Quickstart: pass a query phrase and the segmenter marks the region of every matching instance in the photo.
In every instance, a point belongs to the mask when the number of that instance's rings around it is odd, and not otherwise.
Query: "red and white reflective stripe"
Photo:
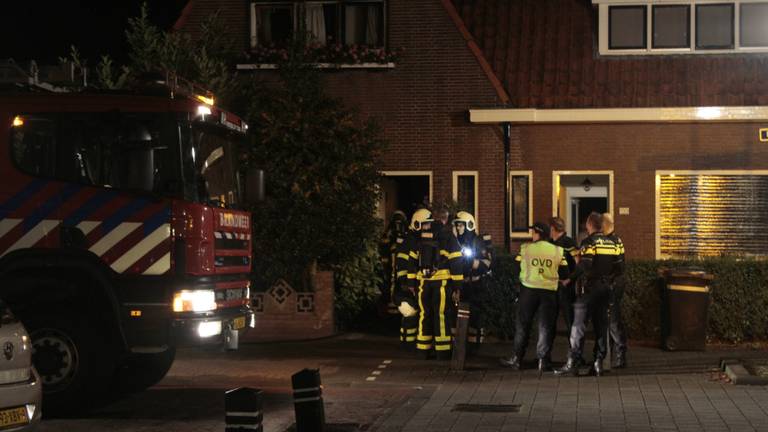
[[[122,273],[166,239],[170,237],[170,224],[163,224],[148,236],[144,238],[110,265],[117,273]]]
[[[52,231],[60,224],[60,220],[43,220],[25,234],[7,249],[2,253],[4,255],[18,249],[28,248],[33,246],[44,237],[48,235]]]

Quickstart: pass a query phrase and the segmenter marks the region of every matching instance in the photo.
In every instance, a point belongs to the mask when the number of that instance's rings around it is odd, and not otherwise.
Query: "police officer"
[[[383,304],[387,305],[387,312],[391,314],[398,314],[397,306],[400,304],[393,301],[396,293],[399,289],[399,280],[404,278],[407,275],[404,269],[398,274],[396,262],[396,257],[399,245],[403,243],[407,230],[407,218],[404,212],[396,210],[391,217],[388,225],[379,243],[379,254],[383,272],[382,276],[383,282],[383,286],[381,290]]]
[[[603,218],[601,214],[593,212],[587,217],[586,226],[588,235],[581,244],[580,253],[580,259],[575,271],[568,279],[581,278],[577,283],[577,299],[574,305],[574,322],[571,330],[570,343],[571,347],[567,363],[561,368],[555,371],[555,374],[566,374],[579,375],[587,322],[592,321],[596,339],[594,350],[594,361],[591,372],[598,376],[603,374],[603,360],[607,353],[606,338],[606,319],[605,315],[609,304],[611,279],[619,264],[619,248],[614,241],[605,236],[602,232]]]
[[[621,239],[614,231],[614,221],[611,213],[603,213],[603,230],[606,236],[616,244],[618,249],[618,265],[614,267],[614,272],[611,277],[612,284],[611,288],[610,315],[609,329],[610,339],[609,343],[612,343],[615,348],[612,351],[615,356],[614,368],[626,368],[627,338],[621,311],[621,303],[626,285],[625,270],[624,245]]]
[[[417,328],[416,348],[428,358],[436,357],[447,361],[451,356],[451,330],[455,313],[453,309],[452,294],[453,290],[460,288],[463,279],[461,258],[462,254],[456,237],[449,231],[443,229],[432,231],[432,213],[426,209],[419,209],[413,214],[410,227],[411,232],[405,241],[404,251],[407,251],[408,259],[406,264],[408,286],[415,295],[419,308]]]
[[[484,335],[484,329],[480,326],[482,285],[482,280],[490,271],[492,259],[489,236],[477,236],[477,226],[473,215],[465,211],[459,211],[453,221],[454,229],[462,252],[463,270],[464,279],[458,300],[464,301],[470,304],[470,315],[468,329],[468,339],[470,350],[475,351],[483,341]]]
[[[563,249],[547,241],[549,237],[549,225],[538,222],[531,226],[533,242],[523,244],[516,258],[520,284],[519,304],[512,357],[500,359],[500,363],[507,368],[520,369],[528,342],[530,329],[534,315],[539,311],[539,332],[537,349],[539,371],[551,370],[551,357],[552,339],[550,335],[554,330],[554,321],[557,305],[557,292],[559,280],[568,277],[567,263]]]
[[[565,233],[565,224],[562,218],[558,217],[551,217],[549,223],[551,234],[550,242],[563,248],[568,266],[569,274],[575,270],[576,264],[575,258],[578,256],[579,250],[575,241]],[[570,280],[568,284],[560,284],[558,288],[558,307],[555,313],[555,324],[557,321],[557,316],[562,313],[568,334],[569,334],[573,323],[573,304],[575,300],[575,282]],[[552,337],[556,335],[553,332]]]

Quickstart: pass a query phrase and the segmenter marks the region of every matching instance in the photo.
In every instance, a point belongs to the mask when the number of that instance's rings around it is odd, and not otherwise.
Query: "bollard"
[[[323,401],[322,396],[322,388],[318,369],[304,369],[292,376],[292,383],[296,422],[296,432],[323,432],[325,425],[325,418]]]
[[[253,431],[263,432],[262,391],[258,389],[243,387],[231,390],[225,392],[225,432],[251,432]]]
[[[470,315],[470,304],[466,302],[461,302],[458,307],[457,322],[456,326],[457,330],[453,343],[453,349],[451,363],[451,370],[463,370],[466,356],[466,348],[468,329],[468,323]]]

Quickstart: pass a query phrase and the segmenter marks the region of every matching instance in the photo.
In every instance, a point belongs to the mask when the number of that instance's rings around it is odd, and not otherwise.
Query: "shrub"
[[[711,282],[712,296],[709,310],[708,337],[711,342],[736,342],[768,340],[768,261],[723,257],[692,260],[632,260],[627,263],[627,283],[622,309],[629,336],[634,339],[659,340],[661,329],[661,298],[663,281],[658,274],[660,268],[697,267],[715,275],[715,279]],[[486,312],[486,329],[500,337],[508,337],[513,334],[515,313],[512,271],[512,255],[499,255],[494,265],[493,274],[486,285],[484,304]]]
[[[342,329],[365,329],[370,327],[371,321],[377,319],[377,306],[380,295],[379,287],[382,283],[381,268],[376,242],[371,239],[366,242],[364,252],[351,258],[341,265],[333,266],[334,274],[335,310],[337,326]]]

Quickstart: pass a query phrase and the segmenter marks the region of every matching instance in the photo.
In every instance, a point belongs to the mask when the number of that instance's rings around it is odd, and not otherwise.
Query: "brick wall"
[[[612,170],[614,174],[614,206],[616,230],[626,243],[628,258],[653,258],[655,254],[655,170],[745,170],[768,169],[768,145],[758,141],[758,129],[765,124],[750,123],[686,124],[611,124],[522,126],[518,128],[522,153],[522,166],[534,172],[534,219],[547,219],[552,213],[552,170]],[[630,215],[618,215],[619,207],[629,207]]]

